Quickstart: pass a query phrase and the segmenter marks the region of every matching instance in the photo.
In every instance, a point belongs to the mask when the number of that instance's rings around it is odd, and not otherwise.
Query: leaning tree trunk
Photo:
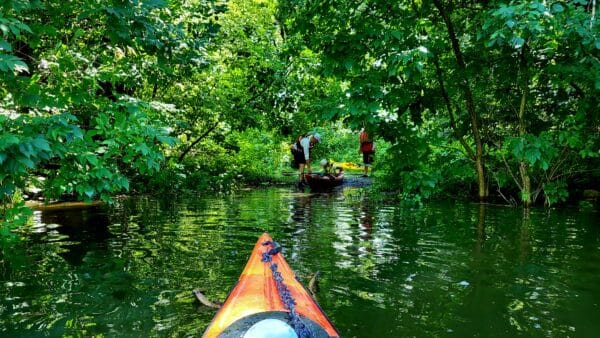
[[[439,0],[433,0],[434,4],[440,13],[446,26],[453,51],[460,73],[463,78],[460,84],[464,93],[464,97],[467,110],[470,116],[471,128],[475,145],[475,167],[478,178],[478,196],[480,201],[484,201],[488,194],[485,173],[485,165],[483,155],[483,143],[481,139],[478,114],[476,112],[471,89],[468,80],[465,75],[466,66],[454,28],[451,19]]]
[[[211,126],[200,136],[185,148],[178,158],[178,163],[182,162],[186,155],[203,139],[211,132],[217,127],[219,122],[217,121]]]

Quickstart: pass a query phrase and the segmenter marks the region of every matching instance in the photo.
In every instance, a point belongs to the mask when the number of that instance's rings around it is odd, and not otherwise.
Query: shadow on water
[[[36,211],[35,216],[37,220],[34,231],[37,235],[38,240],[42,242],[55,241],[68,241],[68,250],[61,251],[59,255],[65,259],[70,265],[80,265],[89,250],[95,250],[106,247],[106,242],[111,236],[108,228],[110,224],[110,219],[107,211],[98,206],[86,208],[74,208],[63,210]]]
[[[600,228],[596,211],[532,209],[528,214],[519,209],[455,202],[433,203],[421,209],[402,208],[394,203],[376,202],[361,188],[347,186],[326,193],[281,189],[265,189],[224,196],[201,196],[186,200],[139,198],[124,200],[112,209],[97,208],[36,212],[34,223],[26,240],[0,255],[0,336],[20,337],[39,336],[200,336],[215,311],[198,308],[190,291],[199,288],[211,299],[224,300],[239,275],[258,236],[266,230],[283,246],[286,259],[304,283],[316,270],[321,272],[318,302],[345,337],[396,337],[413,336],[462,337],[469,336],[592,337],[600,328],[596,319],[600,311]]]

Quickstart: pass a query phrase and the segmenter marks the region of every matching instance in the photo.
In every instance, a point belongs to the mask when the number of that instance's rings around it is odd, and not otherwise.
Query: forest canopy
[[[361,127],[370,129],[380,144],[376,160],[377,188],[395,191],[401,200],[421,202],[430,198],[460,195],[484,201],[493,198],[527,206],[537,203],[551,205],[564,202],[588,189],[599,190],[600,124],[600,44],[596,0],[548,1],[364,1],[268,0],[194,1],[176,0],[40,1],[4,0],[0,6],[0,191],[6,222],[16,222],[23,200],[40,195],[47,200],[112,200],[117,194],[193,190],[229,190],[240,184],[280,179],[288,167],[290,142],[308,131],[321,131],[325,141],[317,147],[317,156],[358,163],[357,134]]]

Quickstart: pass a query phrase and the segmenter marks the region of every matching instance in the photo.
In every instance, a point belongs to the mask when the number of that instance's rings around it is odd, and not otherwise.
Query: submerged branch
[[[221,304],[217,302],[217,303],[211,301],[199,290],[194,288],[193,293],[201,304],[205,305],[205,306],[217,309],[221,308]]]
[[[320,271],[317,271],[311,278],[308,284],[308,288],[313,297],[314,298],[315,298],[319,288],[318,283],[318,279],[320,275]]]

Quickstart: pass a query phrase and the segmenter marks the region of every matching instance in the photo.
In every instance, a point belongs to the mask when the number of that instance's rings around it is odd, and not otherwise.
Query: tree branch
[[[510,168],[510,166],[507,161],[503,153],[501,156],[511,177],[512,177],[515,183],[515,184],[520,188],[518,189],[522,191],[522,187]]]
[[[440,86],[441,91],[448,111],[450,121],[450,125],[452,129],[455,136],[463,147],[467,153],[470,158],[474,161],[476,161],[476,156],[471,148],[464,139],[462,134],[459,131],[457,127],[455,122],[454,115],[449,96],[445,88],[442,71],[438,61],[437,55],[434,55],[433,61],[435,66],[436,72]]]
[[[181,162],[185,157],[195,146],[197,144],[216,128],[219,122],[215,122],[211,127],[195,140],[182,152],[178,158],[178,162]]]

